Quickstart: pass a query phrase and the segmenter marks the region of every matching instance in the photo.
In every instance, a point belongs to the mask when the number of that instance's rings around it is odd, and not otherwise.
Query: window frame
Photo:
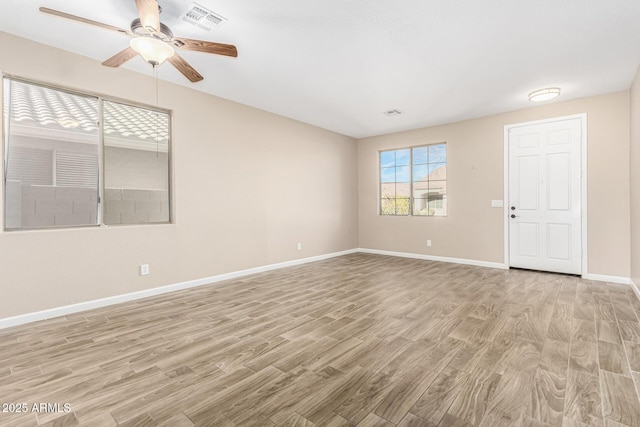
[[[175,223],[173,186],[173,110],[140,102],[91,91],[77,89],[66,86],[22,77],[7,73],[0,73],[1,82],[0,87],[0,96],[2,104],[0,108],[0,122],[2,126],[0,138],[0,148],[2,179],[2,215],[0,232],[16,232],[86,228],[96,228],[130,226],[155,226],[170,225]],[[98,104],[98,168],[97,219],[96,224],[66,225],[54,226],[19,228],[6,228],[7,206],[6,200],[7,166],[7,155],[9,142],[10,118],[5,124],[5,84],[7,80],[67,93],[76,96],[95,98]],[[161,222],[109,224],[104,224],[105,210],[105,146],[104,123],[104,101],[117,103],[161,113],[166,114],[168,119],[167,159],[168,187],[168,220]]]
[[[444,164],[448,170],[448,150],[446,141],[432,143],[386,149],[381,149],[377,151],[378,161],[377,215],[381,217],[447,217],[449,214],[449,205],[446,201],[446,213],[443,215],[414,215],[414,185],[417,181],[414,181],[414,149],[419,148],[428,148],[434,146],[443,145],[447,153]],[[408,214],[400,214],[396,213],[390,214],[384,214],[382,204],[382,187],[383,183],[382,170],[382,153],[389,152],[396,152],[403,150],[409,150],[409,204]],[[448,172],[446,179],[442,180],[446,183],[447,191],[444,193],[446,198],[448,195]],[[443,162],[427,162],[426,165],[434,164]],[[394,168],[398,167],[396,164]],[[394,184],[398,183],[396,180]],[[421,162],[419,165],[423,165]]]

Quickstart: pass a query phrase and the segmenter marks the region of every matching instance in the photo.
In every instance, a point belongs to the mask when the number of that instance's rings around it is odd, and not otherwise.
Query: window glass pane
[[[395,165],[395,151],[384,151],[380,153],[380,166],[383,167],[394,167]]]
[[[403,166],[399,167],[396,167],[396,182],[410,182],[411,173],[410,171],[410,167],[408,166]]]
[[[429,192],[432,194],[445,194],[447,191],[447,182],[445,181],[429,181]]]
[[[413,178],[414,182],[421,181],[426,181],[428,180],[429,170],[429,165],[425,164],[420,164],[422,165],[414,165],[413,168]]]
[[[447,198],[446,194],[439,197],[429,200],[429,210],[431,215],[438,216],[446,216],[447,212]]]
[[[410,184],[408,183],[397,183],[396,186],[396,196],[401,197],[410,197]]]
[[[413,148],[413,161],[414,165],[417,164],[424,164],[428,163],[428,147],[424,146],[422,147],[417,147]]]
[[[383,215],[395,215],[395,197],[393,196],[391,197],[384,197],[381,199],[380,210],[380,214]]]
[[[421,182],[419,186],[418,185],[414,185],[413,190],[413,197],[417,199],[428,198],[429,194],[429,190],[428,185],[427,183]]]
[[[104,100],[103,108],[104,120],[104,141],[105,213],[104,220],[105,224],[161,223],[169,221],[169,115],[164,112]]]
[[[410,155],[410,150],[408,149],[400,149],[402,150],[397,150],[395,151],[396,155],[396,166],[406,166],[410,165],[411,158]]]
[[[63,226],[96,225],[98,221],[99,155],[98,98],[79,95],[46,87],[13,80],[6,78],[4,84],[5,144],[5,229],[21,229]]]
[[[410,211],[410,198],[408,197],[397,197],[396,200],[396,215],[409,215]]]
[[[414,198],[413,201],[413,210],[412,214],[416,216],[425,216],[430,215],[429,211],[428,200],[427,198]]]
[[[396,184],[394,183],[390,183],[386,184],[382,184],[381,187],[381,195],[383,198],[386,197],[395,197],[396,193]]]
[[[395,182],[395,175],[396,177],[395,171],[395,167],[392,167],[388,168],[381,168],[381,182],[386,183],[390,183]]]
[[[429,180],[445,180],[446,178],[446,164],[444,163],[437,163],[435,164],[429,164],[428,170],[429,172]]]
[[[446,144],[437,144],[429,146],[429,163],[442,163],[446,162]]]

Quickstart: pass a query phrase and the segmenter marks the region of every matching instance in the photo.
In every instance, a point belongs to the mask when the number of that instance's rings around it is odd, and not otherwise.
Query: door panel
[[[535,223],[518,222],[516,232],[519,236],[520,245],[518,247],[518,255],[521,257],[538,258],[539,256],[538,245],[539,225]]]
[[[547,155],[547,179],[548,183],[547,200],[547,206],[549,210],[566,211],[570,209],[571,190],[570,181],[571,168],[570,165],[570,153],[557,153]]]
[[[509,248],[510,266],[548,271],[581,274],[582,257],[581,226],[581,133],[582,123],[580,118],[531,125],[517,126],[510,129],[508,142],[509,158]]]
[[[548,238],[547,253],[548,258],[567,261],[570,260],[571,254],[570,255],[571,247],[570,243],[571,235],[571,227],[567,224],[557,224],[549,223],[547,226],[547,234]]]
[[[522,134],[518,136],[517,143],[519,149],[525,149],[530,148],[537,149],[539,142],[539,134],[535,133],[530,133],[528,134]]]
[[[538,211],[539,192],[538,178],[539,162],[538,156],[522,156],[517,159],[518,165],[518,184],[517,204],[520,210],[529,210]]]
[[[568,145],[571,141],[571,132],[567,129],[558,129],[556,130],[549,130],[547,137],[548,141],[548,145],[555,146],[563,144]]]

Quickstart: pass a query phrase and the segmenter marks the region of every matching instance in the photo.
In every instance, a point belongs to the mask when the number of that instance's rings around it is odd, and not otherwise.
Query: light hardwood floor
[[[586,281],[575,277],[513,270],[509,271],[364,254],[355,254],[298,266],[0,331],[0,403],[28,405],[27,413],[0,413],[1,426],[72,425],[103,426],[414,426],[640,426],[640,403],[637,392],[640,381],[640,304],[628,286]],[[71,412],[31,412],[34,403],[69,403]]]

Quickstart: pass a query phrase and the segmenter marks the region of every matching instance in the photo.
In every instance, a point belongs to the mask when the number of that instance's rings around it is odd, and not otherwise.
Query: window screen
[[[5,229],[22,229],[64,226],[97,225],[98,221],[98,190],[99,146],[98,99],[10,79],[4,79],[5,156]]]

